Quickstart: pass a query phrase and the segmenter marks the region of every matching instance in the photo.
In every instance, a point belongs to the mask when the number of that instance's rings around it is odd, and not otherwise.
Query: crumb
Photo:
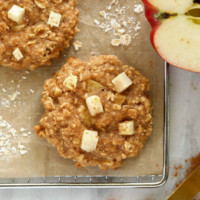
[[[19,93],[20,92],[16,91],[11,95],[9,97],[11,101],[14,101]]]
[[[81,42],[78,40],[73,43],[73,44],[75,51],[78,51],[82,46],[82,42]]]

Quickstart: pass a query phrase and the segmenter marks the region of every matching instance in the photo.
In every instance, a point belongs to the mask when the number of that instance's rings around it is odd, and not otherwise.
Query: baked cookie
[[[45,81],[42,102],[45,109],[45,113],[40,121],[40,125],[34,127],[38,135],[45,138],[54,146],[55,146],[62,157],[74,160],[77,167],[95,166],[98,165],[101,169],[106,170],[110,168],[115,169],[121,166],[124,159],[135,156],[140,152],[145,142],[152,132],[152,108],[151,103],[145,94],[149,87],[148,80],[144,77],[133,67],[123,64],[116,56],[98,56],[92,58],[87,62],[83,62],[78,59],[73,58],[69,58],[64,66],[50,79]]]
[[[7,0],[0,0],[0,30],[1,34],[0,39],[0,65],[18,69],[30,68],[32,70],[42,65],[47,65],[51,64],[51,59],[59,57],[60,51],[69,46],[70,42],[78,31],[77,27],[79,11],[76,7],[77,0]]]

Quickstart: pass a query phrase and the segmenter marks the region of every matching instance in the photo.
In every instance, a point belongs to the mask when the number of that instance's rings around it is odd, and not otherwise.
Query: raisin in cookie
[[[69,46],[70,42],[78,31],[77,27],[79,11],[76,7],[77,0],[7,0],[0,0],[0,30],[1,34],[0,39],[0,65],[18,69],[30,68],[32,70],[42,65],[47,65],[51,64],[51,59],[59,57],[60,51]]]
[[[121,166],[123,160],[137,155],[152,132],[152,106],[150,101],[145,94],[149,87],[148,80],[139,72],[133,67],[123,64],[116,56],[100,56],[90,58],[89,62],[83,62],[78,59],[73,58],[69,58],[64,66],[50,79],[45,81],[42,102],[45,109],[45,113],[40,121],[40,125],[35,126],[36,133],[47,139],[49,143],[56,147],[60,155],[65,158],[72,159],[77,167],[95,166],[98,165],[101,169],[106,170],[111,168],[116,169]]]

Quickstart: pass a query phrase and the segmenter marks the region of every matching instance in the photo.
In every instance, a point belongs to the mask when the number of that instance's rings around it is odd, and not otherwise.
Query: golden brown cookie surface
[[[0,41],[0,65],[18,69],[30,68],[32,70],[42,65],[47,65],[51,64],[51,59],[58,57],[60,53],[64,48],[68,47],[70,42],[77,32],[78,16],[79,12],[76,6],[77,0],[6,0],[0,0],[0,30],[1,34]]]
[[[146,97],[145,93],[149,88],[148,80],[144,77],[135,68],[125,65],[116,56],[100,56],[96,57],[92,57],[89,61],[83,62],[77,59],[73,58],[68,59],[65,65],[50,79],[45,81],[42,102],[46,111],[40,121],[40,126],[35,126],[36,132],[41,136],[46,138],[51,144],[55,146],[62,157],[74,160],[77,167],[93,166],[98,165],[101,169],[106,170],[111,168],[116,169],[121,166],[124,159],[135,156],[139,153],[147,139],[152,132],[152,108],[150,100]],[[116,86],[116,83],[120,83],[122,79],[121,85]],[[123,90],[118,93],[119,87]]]

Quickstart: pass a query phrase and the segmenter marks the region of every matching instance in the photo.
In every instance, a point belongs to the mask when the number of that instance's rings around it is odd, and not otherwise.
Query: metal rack
[[[105,188],[124,187],[128,188],[137,187],[158,187],[164,184],[168,177],[168,163],[169,155],[168,151],[169,123],[169,112],[168,97],[169,65],[165,62],[164,77],[164,84],[165,88],[164,89],[165,93],[164,98],[165,103],[164,108],[164,127],[163,132],[164,136],[163,143],[163,173],[160,175],[150,175],[130,177],[125,177],[103,176],[68,176],[46,177],[38,177],[16,178],[0,178],[0,187],[58,187],[62,187],[67,188],[71,187],[76,188],[82,187],[99,188]]]

